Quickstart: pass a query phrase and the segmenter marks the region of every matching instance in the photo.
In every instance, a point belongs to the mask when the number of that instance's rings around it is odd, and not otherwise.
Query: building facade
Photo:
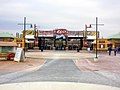
[[[97,43],[97,44],[96,44],[96,40],[94,40],[93,45],[93,49],[96,50],[96,45],[97,45],[97,50],[100,51],[107,51],[109,46],[111,46],[113,49],[115,47],[115,43],[112,41],[107,40],[109,39],[102,38],[98,38]]]
[[[0,58],[4,58],[8,60],[13,59],[14,59],[16,49],[17,45],[15,41],[14,43],[14,38],[15,38],[12,34],[6,33],[0,33]]]
[[[96,37],[96,32],[94,31],[73,31],[65,29],[57,29],[53,30],[36,30],[38,31],[30,30],[26,30],[25,35],[31,36],[33,35],[34,37],[33,42],[34,40],[33,47],[38,47],[39,49],[43,48],[49,50],[53,49],[58,50],[67,50],[65,49],[71,50],[82,49],[82,47],[86,47],[90,46],[92,42],[93,42]],[[99,32],[97,32],[98,34],[98,38],[99,36]],[[27,40],[29,41],[30,39],[29,40],[30,36]],[[29,49],[29,46],[28,47]]]
[[[112,35],[108,37],[108,40],[114,42],[115,43],[114,47],[119,47],[120,49],[120,31],[119,33]]]

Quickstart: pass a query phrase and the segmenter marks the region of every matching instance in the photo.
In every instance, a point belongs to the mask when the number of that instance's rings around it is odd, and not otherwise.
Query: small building
[[[12,34],[6,33],[0,33],[0,58],[3,57],[1,58],[5,58],[9,59],[14,58],[17,45],[17,44],[18,43],[14,42],[14,38],[15,38]]]
[[[34,36],[29,35],[29,36],[27,35],[25,36],[25,41],[24,41],[24,38],[16,38],[14,40],[17,43],[17,47],[21,47],[21,48],[24,48],[25,47],[26,49],[33,49],[34,48]],[[25,44],[24,44],[25,43]],[[24,46],[25,45],[25,46]]]
[[[113,41],[109,41],[108,39],[103,38],[99,38],[97,41],[97,50],[100,51],[107,51],[109,46],[112,46],[110,47],[114,48],[115,44]],[[96,50],[96,40],[94,40],[93,45],[94,50]]]
[[[18,47],[24,48],[24,38],[14,38],[14,42],[18,43],[17,44],[17,48]]]
[[[12,52],[15,53],[17,45],[16,42],[0,42],[0,52],[3,53],[8,53]]]
[[[33,49],[35,45],[33,44],[35,44],[35,40],[34,35],[26,35],[25,38],[25,47],[28,49]]]
[[[0,33],[0,42],[5,42],[3,41],[7,42],[11,42],[14,41],[15,36],[11,35],[13,34],[7,33]]]
[[[112,35],[108,37],[108,40],[115,43],[114,47],[119,47],[120,49],[120,31],[119,33]]]

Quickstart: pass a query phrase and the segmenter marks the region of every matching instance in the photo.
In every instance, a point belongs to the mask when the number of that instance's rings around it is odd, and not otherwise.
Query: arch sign
[[[54,34],[59,35],[63,35],[61,34],[66,35],[67,35],[67,30],[65,29],[56,29],[58,30],[54,30]]]

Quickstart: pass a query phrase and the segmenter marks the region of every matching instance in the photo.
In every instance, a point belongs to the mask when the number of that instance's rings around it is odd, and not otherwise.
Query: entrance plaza
[[[79,52],[73,50],[69,51],[70,50],[62,51],[51,51],[47,50],[43,52],[37,51],[39,52],[36,52],[32,50],[30,50],[30,51],[26,53],[26,55],[29,59],[30,57],[32,58],[44,60],[42,59],[72,59],[77,67],[82,71],[102,71],[111,72],[120,73],[120,54],[118,54],[115,56],[114,57],[114,53],[113,51],[110,57],[107,52],[102,52],[104,53],[100,52],[100,54],[98,51],[98,59],[97,63],[94,59],[96,57],[95,53],[87,51],[82,50]]]
[[[115,57],[113,51],[111,56],[109,56],[107,52],[101,53],[98,52],[98,62],[94,61],[95,55],[96,57],[95,53],[87,51],[81,50],[83,51],[78,52],[73,50],[69,51],[70,50],[63,51],[59,51],[51,50],[53,51],[48,50],[44,50],[42,53],[40,50],[28,50],[28,52],[26,52],[26,61],[24,62],[15,62],[7,60],[1,59],[0,62],[0,72],[4,72],[5,70],[5,72],[16,71],[21,71],[21,70],[30,68],[45,64],[46,59],[72,59],[77,67],[81,70],[86,71],[91,71],[89,70],[98,71],[107,71],[116,72],[120,73],[120,62],[119,64],[120,60],[120,54],[117,54]]]
[[[39,90],[37,89],[46,90],[54,90],[52,89],[61,90],[67,90],[65,89],[73,90],[72,86],[73,88],[74,86],[75,90],[81,90],[79,89],[86,90],[97,90],[101,89],[110,90],[120,90],[120,77],[115,75],[119,75],[120,73],[120,58],[119,60],[120,54],[116,54],[118,55],[114,56],[113,52],[111,56],[109,56],[107,52],[105,53],[99,53],[98,51],[98,62],[94,61],[95,55],[95,53],[87,51],[82,50],[79,52],[78,52],[74,50],[58,51],[60,50],[45,50],[42,52],[39,50],[28,50],[26,53],[26,61],[24,62],[17,62],[0,59],[0,81],[1,85],[0,86],[0,90],[16,90],[17,87],[17,90],[21,89],[26,90]],[[9,81],[13,79],[18,76],[19,78],[21,75],[21,73],[23,73],[22,76],[32,72],[39,70],[46,65],[47,60],[50,60],[48,59],[61,60],[68,60],[72,59],[73,62],[79,71],[84,72],[92,72],[98,74],[105,77],[106,78],[111,79],[118,83],[115,85],[107,85],[103,83],[104,84],[95,83],[97,84],[91,83],[72,83],[67,81],[61,82],[56,81],[56,83],[54,82],[50,83],[50,81],[42,83],[43,82],[35,82],[33,83],[29,82],[23,83],[19,83],[9,84]],[[36,84],[36,87],[32,87],[35,86]],[[116,81],[117,80],[119,81]],[[8,87],[10,88],[7,88]]]

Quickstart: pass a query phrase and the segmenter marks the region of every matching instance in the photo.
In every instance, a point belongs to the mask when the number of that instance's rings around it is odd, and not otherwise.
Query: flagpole
[[[87,35],[87,25],[85,24],[84,36],[84,40],[83,47],[84,47],[86,41]]]
[[[85,23],[85,27],[84,36],[84,43],[83,43],[85,46],[85,42],[87,41],[87,28],[91,28],[91,23],[88,27]]]

